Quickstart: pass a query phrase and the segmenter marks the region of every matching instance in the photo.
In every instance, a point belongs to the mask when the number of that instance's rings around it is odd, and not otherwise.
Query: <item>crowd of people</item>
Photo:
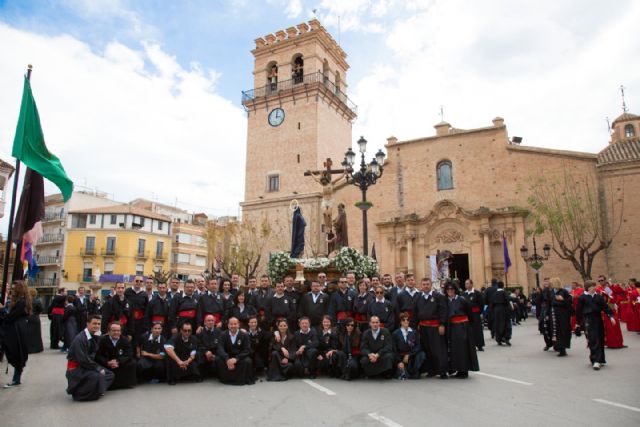
[[[606,364],[603,347],[623,347],[619,318],[625,322],[629,331],[640,331],[639,300],[635,279],[626,286],[608,284],[604,277],[565,289],[558,278],[545,278],[542,287],[534,290],[528,298],[519,288],[510,293],[500,281],[494,279],[488,287],[477,290],[469,279],[461,290],[456,281],[446,281],[436,290],[428,277],[418,283],[413,275],[396,274],[357,280],[353,272],[330,283],[322,271],[306,288],[288,276],[272,285],[270,277],[249,278],[243,287],[237,275],[222,280],[199,278],[183,283],[175,277],[168,283],[155,283],[152,278],[136,277],[130,288],[118,282],[103,302],[80,287],[74,296],[60,288],[47,310],[50,322],[50,347],[67,353],[67,392],[76,400],[95,400],[111,389],[132,387],[142,382],[175,384],[188,379],[199,383],[208,377],[217,377],[223,384],[250,385],[263,375],[267,381],[283,381],[295,377],[312,378],[323,375],[349,380],[361,377],[417,379],[425,377],[467,378],[469,371],[479,371],[477,351],[485,351],[484,324],[498,345],[511,345],[513,327],[526,320],[531,310],[536,315],[545,344],[544,352],[553,348],[561,358],[567,354],[573,334],[586,333],[591,362],[596,371]],[[29,331],[29,319],[43,310],[35,308],[27,286],[21,281],[12,283],[9,310],[2,310],[3,347],[15,371],[10,387],[19,384],[29,351],[36,331]],[[37,334],[41,351],[39,318]]]

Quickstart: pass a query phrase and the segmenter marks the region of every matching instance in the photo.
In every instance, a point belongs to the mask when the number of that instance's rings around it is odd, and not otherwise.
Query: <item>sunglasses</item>
[[[140,283],[143,281],[141,280],[135,280],[135,283]]]
[[[385,293],[383,292],[375,292],[376,295],[382,295]]]

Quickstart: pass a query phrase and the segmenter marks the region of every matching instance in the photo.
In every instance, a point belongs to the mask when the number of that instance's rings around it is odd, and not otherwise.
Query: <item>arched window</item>
[[[633,125],[632,124],[628,124],[624,126],[625,138],[630,138],[635,137],[635,130]]]
[[[296,55],[293,61],[292,74],[292,79],[294,80],[294,84],[298,84],[303,82],[304,70],[304,61],[301,55]]]
[[[267,66],[267,83],[269,87],[270,91],[275,91],[277,90],[278,78],[278,66],[276,62],[270,62]]]
[[[323,81],[326,85],[329,80],[329,67],[328,62],[325,58],[324,60],[323,63]]]
[[[339,94],[341,90],[340,88],[341,84],[341,82],[340,73],[336,71],[335,76],[335,88],[336,94]]]
[[[445,160],[438,163],[437,168],[437,189],[442,190],[453,189],[452,166],[451,161]]]

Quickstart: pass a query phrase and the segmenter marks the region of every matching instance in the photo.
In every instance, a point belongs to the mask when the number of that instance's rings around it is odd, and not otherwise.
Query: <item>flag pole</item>
[[[10,255],[13,235],[13,226],[15,213],[15,209],[19,178],[21,162],[18,158],[16,160],[14,176],[13,191],[10,208],[8,229],[7,236],[3,268],[2,287],[0,302],[4,305],[8,279]],[[32,69],[32,65],[29,63],[27,73],[27,80],[30,80]],[[18,255],[18,248],[16,248],[16,258]]]

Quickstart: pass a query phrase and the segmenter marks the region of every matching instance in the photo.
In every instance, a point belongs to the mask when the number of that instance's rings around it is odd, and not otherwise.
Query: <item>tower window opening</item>
[[[437,168],[437,189],[442,190],[453,189],[452,169],[452,165],[450,161],[445,160],[438,163]]]
[[[267,78],[270,91],[275,91],[277,90],[278,80],[278,68],[277,63],[271,63],[267,68],[268,78]]]
[[[294,80],[294,84],[298,84],[303,82],[304,68],[304,61],[302,57],[303,56],[296,56],[293,62],[292,75],[292,79]]]
[[[279,175],[275,174],[273,175],[269,175],[268,178],[268,192],[275,192],[279,191]]]
[[[626,124],[624,128],[625,138],[630,138],[635,137],[635,130],[633,125],[631,124]]]

